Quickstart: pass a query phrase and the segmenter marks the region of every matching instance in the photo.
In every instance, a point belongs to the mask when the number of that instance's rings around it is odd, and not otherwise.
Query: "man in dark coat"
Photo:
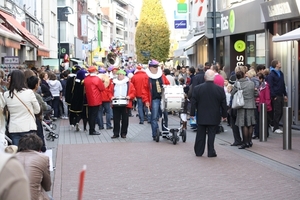
[[[226,97],[224,89],[214,84],[214,80],[215,74],[213,70],[207,70],[205,73],[205,83],[195,86],[192,96],[191,103],[191,111],[190,116],[193,118],[195,115],[195,111],[197,108],[197,123],[198,127],[195,142],[194,149],[196,156],[202,156],[204,152],[205,148],[206,134],[208,134],[208,157],[216,157],[217,155],[214,146],[215,135],[218,130],[221,118],[225,119],[227,115],[226,108]]]

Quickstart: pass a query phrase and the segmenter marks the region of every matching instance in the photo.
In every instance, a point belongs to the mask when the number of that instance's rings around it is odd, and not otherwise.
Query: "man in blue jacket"
[[[283,72],[282,74],[281,69],[281,64],[278,60],[274,60],[271,62],[270,73],[268,76],[267,81],[269,83],[270,87],[271,98],[273,109],[273,132],[276,133],[281,134],[282,132],[283,131],[279,129],[279,122],[282,116],[283,112],[284,101],[285,102],[287,102],[287,96],[284,78]]]

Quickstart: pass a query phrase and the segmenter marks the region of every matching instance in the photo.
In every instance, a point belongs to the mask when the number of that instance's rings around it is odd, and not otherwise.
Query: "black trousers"
[[[120,127],[121,129],[121,135],[127,135],[128,126],[129,122],[129,111],[130,109],[124,106],[118,106],[120,107],[115,106],[114,108],[113,106],[113,132],[115,136],[119,136],[120,132]],[[120,124],[121,122],[121,126]]]
[[[281,119],[283,114],[284,98],[283,96],[278,96],[277,95],[276,100],[273,98],[272,98],[273,114],[273,124],[274,128],[273,131],[276,131],[274,130],[279,129],[279,123]]]
[[[89,128],[89,132],[90,134],[94,132],[95,132],[95,128],[96,120],[100,106],[88,106],[88,118]]]
[[[194,151],[197,157],[198,156],[202,156],[204,152],[205,148],[206,136],[207,133],[208,137],[207,144],[208,146],[208,156],[211,156],[215,154],[216,153],[214,148],[215,134],[216,134],[219,127],[219,125],[199,125],[198,123],[197,133],[194,146]]]

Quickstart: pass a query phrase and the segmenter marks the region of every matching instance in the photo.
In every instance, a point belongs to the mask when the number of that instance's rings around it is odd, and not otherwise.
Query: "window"
[[[256,51],[255,44],[255,34],[251,34],[253,35],[248,35],[247,38],[247,47],[246,51],[247,63],[250,64],[254,62],[255,62],[255,53],[256,55],[255,49]]]
[[[259,64],[265,64],[265,33],[259,33],[261,34],[256,34],[256,63]]]
[[[257,64],[265,64],[265,33],[259,33],[257,34],[253,34],[247,35],[247,46],[246,53],[247,63],[250,64],[254,63]]]
[[[51,37],[55,38],[56,36],[56,30],[58,30],[58,28],[56,29],[55,27],[51,26],[49,26],[50,30]],[[56,15],[52,12],[51,11],[50,24],[57,24],[56,21]]]
[[[57,0],[57,6],[66,6],[66,0]]]

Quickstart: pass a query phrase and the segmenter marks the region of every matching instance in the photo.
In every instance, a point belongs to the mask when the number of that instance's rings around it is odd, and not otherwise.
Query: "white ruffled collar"
[[[157,79],[161,77],[162,76],[162,72],[161,68],[158,68],[158,70],[156,74],[153,74],[149,69],[148,67],[146,70],[145,69],[147,75],[151,78],[153,79]]]
[[[124,77],[124,79],[122,80],[118,80],[117,78],[113,79],[113,83],[117,85],[119,85],[127,83],[129,80],[129,78],[128,77]]]

